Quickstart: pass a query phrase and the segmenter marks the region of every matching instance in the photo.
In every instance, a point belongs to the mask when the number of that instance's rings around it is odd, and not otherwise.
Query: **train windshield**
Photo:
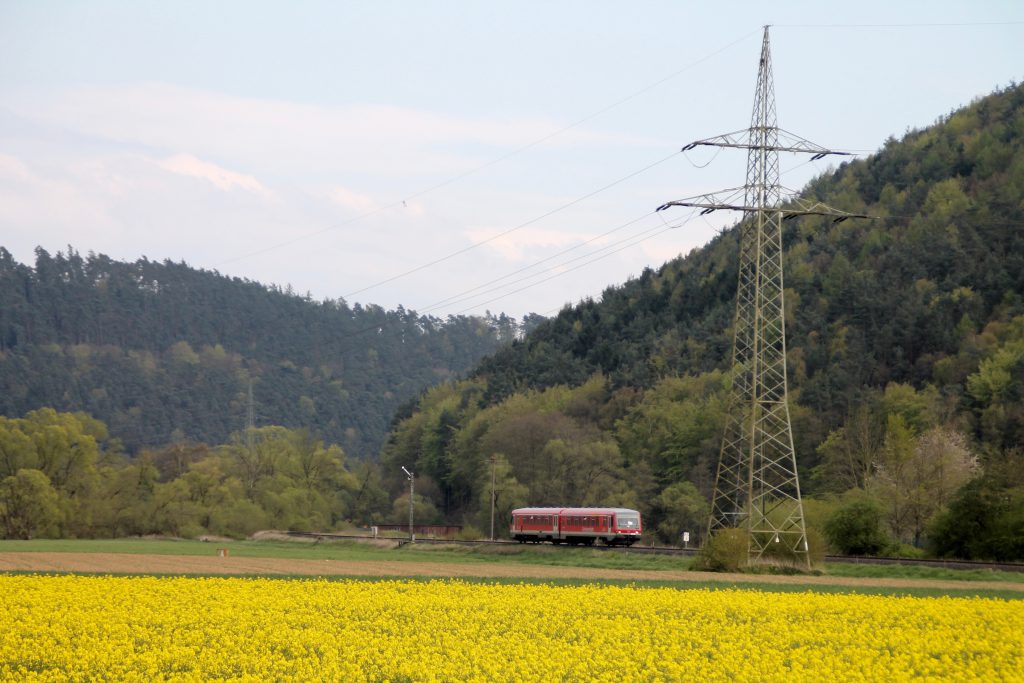
[[[617,525],[619,529],[640,529],[640,519],[638,515],[619,514],[617,517]]]

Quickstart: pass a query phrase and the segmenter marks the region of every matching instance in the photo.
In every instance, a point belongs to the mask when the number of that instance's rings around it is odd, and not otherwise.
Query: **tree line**
[[[13,539],[123,537],[155,534],[188,537],[208,535],[244,537],[263,529],[328,530],[390,519],[392,503],[381,483],[378,469],[372,463],[348,461],[340,447],[315,438],[306,430],[267,426],[233,434],[227,442],[216,446],[186,441],[126,457],[117,439],[111,438],[105,424],[83,413],[63,413],[44,407],[19,418],[0,417],[0,536]]]

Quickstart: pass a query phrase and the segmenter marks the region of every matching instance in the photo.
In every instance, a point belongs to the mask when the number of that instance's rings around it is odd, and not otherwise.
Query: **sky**
[[[695,218],[682,209],[653,213],[665,202],[743,184],[746,158],[740,150],[680,150],[687,142],[748,128],[764,24],[770,28],[779,127],[827,147],[868,155],[890,138],[924,126],[979,97],[1024,78],[1024,5],[1019,2],[716,2],[506,1],[220,2],[0,0],[0,244],[23,263],[34,264],[34,248],[102,253],[121,260],[171,260],[328,299],[409,309],[436,316],[491,313],[548,315],[702,245],[736,218],[723,212]],[[782,185],[797,190],[834,162],[782,155]]]

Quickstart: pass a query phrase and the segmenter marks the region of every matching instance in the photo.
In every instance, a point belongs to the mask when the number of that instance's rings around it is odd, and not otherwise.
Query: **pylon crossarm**
[[[733,188],[668,202],[658,207],[656,211],[662,211],[673,206],[689,207],[702,209],[701,216],[717,210],[751,211],[756,210],[746,204],[744,199],[747,189],[744,185],[737,188]]]
[[[748,213],[761,212],[777,212],[782,214],[783,220],[790,220],[797,217],[814,215],[832,218],[834,222],[841,222],[853,218],[874,220],[876,217],[864,214],[847,212],[829,206],[821,202],[803,199],[793,193],[778,208],[747,204],[744,199],[749,188],[745,187],[733,188],[668,202],[658,207],[655,211],[661,211],[676,206],[701,209],[700,214],[705,215],[718,210],[730,210]]]
[[[828,149],[780,128],[774,127],[770,129],[772,135],[768,136],[764,134],[768,130],[755,127],[692,142],[683,147],[681,151],[685,152],[700,146],[709,146],[752,150],[762,150],[779,152],[806,153],[812,154],[815,160],[831,155],[840,156],[854,156],[854,153]],[[776,144],[765,144],[765,139],[773,139],[777,140]]]

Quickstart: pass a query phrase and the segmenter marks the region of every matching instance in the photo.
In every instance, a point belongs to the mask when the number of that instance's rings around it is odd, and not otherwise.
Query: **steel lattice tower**
[[[741,210],[737,298],[734,321],[733,378],[709,522],[709,535],[726,528],[745,528],[749,533],[749,564],[773,558],[810,565],[787,395],[787,382],[782,229],[783,221],[802,215],[830,216],[839,221],[860,216],[789,196],[795,194],[779,185],[779,151],[810,153],[816,158],[839,153],[821,147],[777,128],[768,25],[765,25],[750,129],[690,143],[683,151],[702,145],[748,149],[746,184],[742,187],[667,203],[659,211],[671,206],[698,207],[703,215],[719,209]]]

